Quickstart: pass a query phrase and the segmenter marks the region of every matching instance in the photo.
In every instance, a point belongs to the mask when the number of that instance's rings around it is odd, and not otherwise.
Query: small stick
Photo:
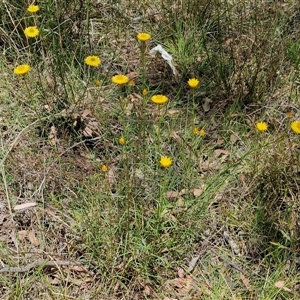
[[[19,273],[24,273],[29,271],[34,268],[43,266],[44,267],[51,266],[49,267],[68,266],[80,265],[81,264],[69,261],[60,260],[52,261],[38,260],[34,262],[26,265],[25,266],[15,267],[9,267],[11,266],[3,267],[4,268],[0,269],[0,273],[6,273],[10,272]]]

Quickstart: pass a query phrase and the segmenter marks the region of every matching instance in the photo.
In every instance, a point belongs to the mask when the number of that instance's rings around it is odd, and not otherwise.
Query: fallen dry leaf
[[[92,117],[92,114],[90,110],[89,109],[85,109],[82,113],[82,117],[85,118],[89,116],[90,117]]]
[[[229,232],[224,231],[223,234],[224,237],[227,242],[228,243],[232,250],[235,254],[235,255],[239,256],[241,255],[240,253],[239,246],[235,242],[230,236],[228,233]]]
[[[279,288],[283,288],[284,287],[284,283],[286,282],[283,281],[277,281],[275,284],[275,286]]]
[[[170,133],[170,137],[175,139],[177,141],[181,143],[182,143],[182,139],[179,134],[175,131],[172,131],[171,135]]]
[[[71,271],[82,272],[88,272],[86,268],[82,266],[75,265],[73,266],[69,266],[69,270]]]
[[[86,119],[85,122],[86,125],[84,129],[83,130],[83,135],[86,137],[93,137],[99,135],[99,123],[96,119],[92,118],[90,119]]]
[[[235,144],[239,139],[239,137],[238,133],[233,133],[232,135],[231,133],[230,140],[231,144]]]
[[[193,189],[193,195],[196,197],[200,196],[202,194],[203,190],[201,189]]]
[[[179,197],[176,203],[177,207],[184,207],[184,202],[183,198],[180,197],[180,199]]]
[[[180,196],[185,195],[188,191],[189,190],[183,189],[180,191]]]
[[[167,216],[169,220],[170,219],[172,222],[176,223],[178,221],[176,217],[171,213],[170,212]]]
[[[144,174],[142,170],[137,168],[137,169],[134,170],[134,173],[136,177],[140,180],[144,180]]]
[[[166,115],[171,117],[172,116],[177,115],[181,113],[181,110],[177,109],[168,109]]]
[[[129,102],[125,108],[125,113],[128,117],[129,116],[131,115],[131,111],[133,107],[133,103],[131,102]]]
[[[224,144],[224,140],[222,138],[218,138],[216,142],[216,145],[219,146],[223,145]]]
[[[166,193],[166,197],[169,199],[176,198],[183,195],[187,193],[187,190],[185,189],[180,190],[182,191],[169,191]]]
[[[57,131],[55,126],[53,124],[50,128],[50,132],[48,138],[49,143],[51,146],[55,146],[56,145],[58,141],[57,136]]]
[[[120,287],[120,283],[116,283],[113,289],[115,294],[116,293],[118,292]]]
[[[130,101],[134,103],[135,102],[142,99],[142,96],[136,93],[131,94],[129,95],[130,99]]]
[[[204,112],[208,112],[210,109],[210,103],[212,103],[212,100],[211,99],[206,97],[206,98],[203,99],[204,103],[202,105]]]
[[[175,289],[176,291],[176,296],[180,297],[187,296],[190,292],[193,287],[193,280],[191,276],[187,275],[187,276],[181,278],[181,277],[170,280],[168,280],[166,284],[167,284],[168,288],[174,291]]]
[[[40,243],[36,237],[35,234],[35,232],[36,231],[32,230],[28,232],[28,238],[32,245],[36,247],[40,245]]]
[[[276,287],[279,288],[283,289],[284,291],[291,292],[291,289],[290,289],[286,287],[285,286],[285,281],[277,281],[275,284]]]
[[[200,257],[200,255],[196,255],[198,256],[194,256],[189,263],[188,269],[187,272],[189,273],[193,271]]]
[[[52,276],[48,276],[47,282],[48,282],[52,285],[56,285],[60,283],[61,281],[62,280],[57,277],[59,276],[55,276],[56,275]]]
[[[131,80],[137,78],[139,74],[136,72],[131,72],[125,75],[130,79],[128,80]]]
[[[221,149],[216,149],[215,151],[214,149],[214,153],[213,151],[215,157],[218,157],[222,155],[223,156],[227,156],[231,153],[229,151]]]
[[[27,234],[27,230],[22,230],[18,231],[18,237],[20,241],[22,241],[26,238]]]
[[[228,38],[225,42],[224,44],[227,46],[228,46],[233,42],[233,38]]]
[[[179,278],[184,278],[185,273],[184,269],[180,268],[178,268],[177,271]]]
[[[148,296],[152,295],[151,294],[151,289],[147,284],[144,289],[144,293]]]
[[[167,199],[177,198],[179,196],[179,192],[177,191],[168,191],[166,194]]]
[[[47,111],[50,112],[54,109],[52,107],[47,104],[42,107]]]
[[[49,75],[47,75],[46,78],[47,83],[52,86],[54,81],[53,80],[51,76]]]
[[[110,187],[111,186],[115,183],[116,179],[115,178],[116,175],[115,174],[116,172],[115,167],[111,167],[108,172],[107,175],[109,176],[107,176]]]
[[[14,208],[14,210],[20,210],[25,209],[36,206],[38,204],[35,202],[27,202],[29,203],[19,204],[21,205],[16,205]]]
[[[83,135],[86,137],[93,137],[93,130],[91,128],[87,127],[85,127],[83,131]]]
[[[240,277],[241,280],[247,289],[250,290],[250,282],[249,277],[248,279],[245,275],[241,274]]]

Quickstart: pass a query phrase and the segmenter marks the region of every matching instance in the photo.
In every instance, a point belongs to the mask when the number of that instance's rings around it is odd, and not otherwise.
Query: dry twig
[[[80,265],[80,263],[76,262],[66,261],[62,260],[50,261],[46,261],[41,259],[26,265],[25,266],[13,267],[8,266],[1,269],[0,268],[0,273],[6,273],[10,272],[19,273],[24,273],[29,271],[32,269],[39,267],[54,267],[58,268],[60,266],[69,266]]]

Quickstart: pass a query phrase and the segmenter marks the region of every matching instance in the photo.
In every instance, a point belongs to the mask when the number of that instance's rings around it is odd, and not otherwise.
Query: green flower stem
[[[166,209],[168,205],[168,203],[166,199],[166,193],[168,189],[168,177],[169,179],[168,171],[165,169],[163,169],[164,175],[163,183],[164,184],[160,185],[159,191],[159,195],[157,203],[157,218],[159,222],[163,222],[163,218],[165,214]]]
[[[192,101],[192,115],[193,125],[194,125],[196,120],[195,119],[195,111],[196,107],[195,102],[195,89],[192,89],[192,97],[191,95]],[[188,104],[186,111],[186,128],[188,131],[188,122],[189,118],[188,116],[189,106]]]
[[[120,95],[121,93],[119,100],[120,100],[121,114],[121,121],[123,134],[122,135],[126,137],[126,131],[127,126],[126,117],[126,96],[125,91],[123,86],[120,86]]]
[[[30,87],[29,87],[27,82],[25,78],[23,78],[23,81],[27,90],[29,97],[31,101],[31,103],[34,103],[34,98],[32,93],[31,92]],[[37,117],[42,124],[42,122],[41,117],[39,112],[36,108],[35,106],[33,109],[36,114]]]
[[[145,55],[146,47],[146,43],[142,42],[140,47],[141,53],[141,59],[142,67],[141,71],[142,75],[142,89],[144,89],[146,85],[146,59]]]
[[[161,126],[163,121],[163,117],[161,113],[162,105],[158,105],[158,122],[157,135],[158,141],[157,145],[160,150],[161,147]]]
[[[143,95],[142,102],[142,106],[140,114],[141,125],[138,134],[140,142],[141,140],[142,142],[145,138],[146,134],[146,124],[147,120],[146,115],[146,107],[148,98],[147,95]],[[142,92],[146,87],[146,58],[145,54],[146,50],[146,43],[142,42],[140,46],[141,58],[141,67],[142,87]],[[145,159],[145,152],[144,150],[142,154],[143,156],[143,161],[145,165]],[[138,154],[140,154],[140,145],[138,142]]]
[[[134,200],[134,196],[132,192],[132,186],[134,186],[134,182],[132,182],[130,169],[131,171],[131,166],[130,157],[126,149],[126,144],[122,146],[122,152],[124,159],[124,181],[128,183],[130,183],[126,186],[125,195],[126,193],[125,202],[125,232],[128,233],[130,232],[131,206],[135,206]],[[122,134],[125,138],[128,136],[127,133],[126,107],[126,88],[124,85],[120,85],[120,96],[119,101],[120,99],[121,115],[121,121],[123,134]]]

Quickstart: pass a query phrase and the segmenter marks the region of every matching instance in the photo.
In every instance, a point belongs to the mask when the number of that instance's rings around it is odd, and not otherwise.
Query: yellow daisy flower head
[[[168,101],[168,97],[167,96],[158,94],[159,95],[154,95],[151,97],[151,101],[156,104],[161,105],[167,102]]]
[[[24,75],[28,73],[30,71],[31,67],[27,64],[21,64],[23,65],[18,65],[14,70],[14,74],[19,75]]]
[[[255,125],[256,129],[260,132],[263,132],[267,130],[268,128],[268,126],[266,122],[257,122]]]
[[[148,90],[147,89],[143,89],[142,92],[142,93],[144,96],[148,94]]]
[[[129,83],[130,86],[135,86],[135,81],[134,80],[130,80]]]
[[[123,137],[121,137],[118,141],[120,145],[124,145],[126,143],[126,139]]]
[[[194,89],[198,87],[200,83],[200,80],[199,80],[195,78],[192,78],[188,80],[188,84],[190,88]]]
[[[159,162],[161,167],[166,168],[170,167],[172,164],[173,163],[171,158],[167,156],[163,156],[163,158],[162,156]]]
[[[140,33],[138,34],[137,35],[137,39],[142,42],[144,42],[148,41],[151,37],[151,35],[147,33]]]
[[[25,27],[24,34],[27,36],[25,37],[33,38],[39,35],[39,29],[35,26],[30,26],[26,28]]]
[[[102,165],[101,168],[101,169],[103,172],[107,172],[108,171],[108,167],[106,165]]]
[[[194,135],[195,134],[199,134],[201,136],[205,136],[206,134],[205,130],[204,129],[200,129],[200,131],[196,126],[193,130]]]
[[[202,130],[199,130],[199,135],[201,136],[205,136],[206,134],[205,130],[204,129],[200,129]]]
[[[101,61],[99,57],[94,55],[92,56],[87,56],[84,61],[88,66],[97,67],[101,64]]]
[[[38,5],[29,5],[27,9],[27,11],[31,13],[35,13],[39,11],[39,9],[40,9]]]
[[[101,81],[100,80],[96,80],[95,84],[98,86],[102,85],[101,84]]]
[[[291,128],[295,133],[300,134],[300,121],[298,120],[294,121],[291,123]]]
[[[112,80],[112,82],[118,85],[123,85],[129,82],[129,78],[126,75],[120,74],[113,76],[111,80]]]

